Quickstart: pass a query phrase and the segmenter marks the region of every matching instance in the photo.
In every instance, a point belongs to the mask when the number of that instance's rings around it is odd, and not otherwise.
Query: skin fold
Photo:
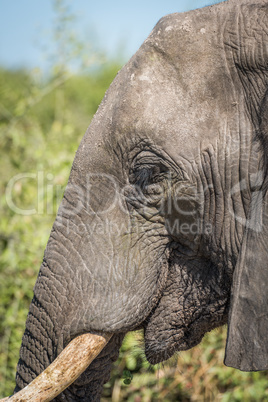
[[[267,354],[263,362],[259,360],[267,327],[266,318],[261,321],[258,334],[248,336],[246,341],[241,335],[253,317],[266,317],[265,311],[259,314],[258,307],[249,309],[245,297],[240,298],[238,288],[251,295],[251,287],[243,284],[245,268],[255,266],[257,271],[252,276],[267,285],[268,279],[255,255],[262,255],[262,266],[267,264],[266,237],[266,181],[267,73],[267,18],[268,6],[266,1],[230,1],[186,13],[169,15],[161,19],[138,51],[119,73],[107,92],[76,153],[67,187],[45,251],[44,258],[35,286],[18,363],[15,392],[19,391],[48,366],[73,338],[83,333],[107,332],[115,334],[108,345],[75,383],[57,397],[54,401],[99,401],[103,385],[109,378],[112,363],[116,360],[125,332],[144,327],[146,357],[152,365],[165,360],[175,352],[188,349],[199,343],[206,332],[226,323],[229,317],[231,324],[228,339],[232,356],[227,350],[227,364],[245,370],[267,369]],[[259,295],[264,307],[267,297],[264,289]],[[259,346],[250,347],[254,336],[259,337]],[[238,309],[243,325],[236,330]],[[244,320],[245,309],[253,315]],[[260,220],[264,226],[255,234]],[[265,205],[261,212],[256,215],[260,205]],[[253,287],[255,293],[260,282],[256,282]]]

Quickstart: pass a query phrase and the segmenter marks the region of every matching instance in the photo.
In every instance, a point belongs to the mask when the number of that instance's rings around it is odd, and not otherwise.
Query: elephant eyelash
[[[152,181],[153,173],[152,169],[148,168],[143,168],[135,172],[135,184],[142,189],[145,189]]]
[[[133,170],[131,183],[137,186],[143,190],[150,185],[156,183],[160,181],[164,178],[164,174],[167,170],[167,168],[163,165],[155,165],[151,166],[143,166]]]

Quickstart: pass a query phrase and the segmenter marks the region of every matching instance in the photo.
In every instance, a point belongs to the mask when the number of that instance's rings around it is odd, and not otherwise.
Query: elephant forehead
[[[236,109],[231,106],[237,104],[235,93],[231,90],[232,84],[223,49],[219,13],[199,10],[190,13],[169,15],[161,20],[138,51],[117,76],[108,91],[80,146],[74,166],[83,169],[106,169],[111,171],[114,155],[111,150],[119,149],[127,154],[127,148],[133,148],[144,139],[163,149],[175,159],[181,156],[189,160],[194,160],[201,150],[216,142],[222,130],[226,130],[226,122],[235,118]]]
[[[231,80],[222,65],[222,56],[218,50],[204,39],[200,43],[195,43],[187,47],[188,33],[179,39],[185,38],[186,48],[182,53],[183,44],[172,50],[168,36],[174,28],[165,21],[165,27],[155,28],[157,34],[153,33],[118,77],[119,83],[117,87],[116,105],[113,109],[112,118],[112,136],[119,142],[138,142],[142,139],[146,139],[172,153],[192,159],[200,152],[200,145],[205,148],[216,141],[224,121],[230,116],[230,107],[232,94],[225,95]],[[182,35],[179,31],[178,35]]]
[[[126,147],[129,143],[132,150],[135,143],[139,144],[142,140],[163,148],[167,150],[174,150],[177,154],[182,153],[184,157],[188,154],[194,156],[200,149],[200,145],[201,141],[206,141],[205,147],[215,140],[215,132],[217,132],[217,122],[215,118],[216,101],[213,102],[214,109],[209,105],[209,101],[204,99],[197,101],[196,97],[189,95],[190,89],[186,90],[181,86],[170,85],[170,82],[162,83],[150,76],[151,81],[142,82],[149,76],[149,72],[145,76],[146,70],[143,75],[138,75],[132,89],[115,113],[115,123],[111,135],[114,140]]]

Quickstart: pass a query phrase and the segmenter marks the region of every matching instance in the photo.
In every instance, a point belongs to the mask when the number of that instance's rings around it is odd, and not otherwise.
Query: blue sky
[[[80,38],[87,42],[94,41],[111,56],[117,54],[120,47],[124,47],[124,59],[129,58],[139,47],[149,34],[156,22],[163,16],[170,13],[186,11],[219,2],[214,0],[137,0],[133,1],[121,0],[65,0],[76,17],[75,29]],[[55,17],[53,6],[53,0],[0,0],[0,65],[9,68],[17,68],[24,67],[33,68],[38,66],[42,68],[45,66],[45,55],[53,45],[50,37]]]

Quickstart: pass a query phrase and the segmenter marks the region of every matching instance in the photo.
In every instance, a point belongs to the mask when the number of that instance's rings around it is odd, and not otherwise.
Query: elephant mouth
[[[145,351],[146,358],[150,364],[155,365],[170,359],[176,352],[180,352],[188,350],[194,347],[200,343],[206,333],[211,331],[214,329],[227,323],[228,315],[228,306],[224,305],[222,308],[220,318],[209,323],[205,320],[201,316],[193,322],[185,326],[176,325],[172,326],[172,324],[160,331],[155,328],[154,318],[155,318],[153,314],[147,321],[144,327]],[[161,327],[158,324],[158,329]]]
[[[174,336],[167,337],[167,334],[165,334],[165,340],[159,336],[153,339],[150,339],[149,340],[145,330],[145,352],[146,358],[150,364],[154,365],[165,361],[171,358],[174,354],[174,353],[188,350],[199,344],[202,340],[203,336],[205,335],[206,331],[202,332],[198,331],[198,335],[190,330],[182,331],[177,330]]]
[[[226,283],[228,283],[228,276],[221,273],[221,267],[215,265],[211,262],[200,258],[194,260],[183,257],[174,251],[170,256],[169,265],[169,272],[165,288],[159,301],[144,323],[145,355],[150,364],[157,364],[169,359],[177,352],[188,350],[199,344],[206,333],[218,327],[227,323],[229,306],[229,299],[230,295]]]
[[[144,328],[145,350],[146,358],[150,364],[155,365],[170,359],[176,352],[180,352],[188,350],[194,347],[200,343],[206,333],[218,327],[227,323],[228,315],[228,308],[225,306],[222,310],[221,319],[208,323],[201,317],[186,327],[181,328],[177,326],[170,326],[168,330],[166,329],[161,332],[155,330],[154,327],[152,331],[150,320],[148,320]]]
[[[165,331],[162,333],[158,333],[149,330],[147,325],[144,330],[145,346],[145,354],[149,363],[153,365],[163,362],[171,358],[176,352],[180,352],[188,350],[194,347],[200,343],[206,333],[222,325],[226,324],[228,315],[227,310],[226,313],[222,315],[221,320],[210,324],[209,327],[201,318],[187,328],[174,328],[170,331]]]

